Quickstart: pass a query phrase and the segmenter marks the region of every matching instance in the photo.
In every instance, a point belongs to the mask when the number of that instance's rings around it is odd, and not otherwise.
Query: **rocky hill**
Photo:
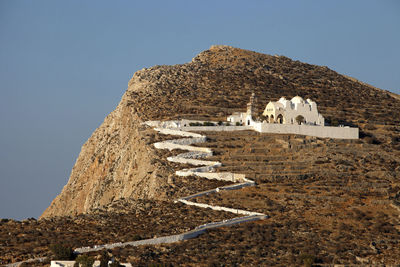
[[[0,221],[0,265],[45,256],[45,261],[36,266],[47,266],[51,257],[50,244],[59,243],[72,248],[138,240],[181,233],[206,223],[233,219],[237,214],[185,205],[170,201],[192,194],[232,184],[226,181],[207,180],[194,176],[180,177],[174,171],[193,165],[169,162],[166,158],[183,152],[179,150],[169,151],[155,148],[153,143],[178,137],[160,134],[142,122],[149,120],[163,120],[185,118],[219,121],[235,111],[244,110],[250,95],[253,91],[258,98],[259,111],[268,101],[298,95],[318,102],[318,109],[331,125],[343,124],[360,127],[360,140],[339,140],[287,134],[263,134],[253,131],[221,132],[196,132],[207,137],[206,142],[193,145],[211,148],[214,154],[208,160],[222,162],[216,171],[245,174],[256,185],[235,190],[219,190],[212,194],[195,195],[190,201],[217,206],[254,211],[267,215],[268,219],[209,230],[198,238],[170,244],[116,247],[108,251],[122,261],[130,262],[135,266],[157,265],[218,266],[222,265],[245,266],[300,266],[346,264],[394,265],[400,263],[400,97],[324,67],[303,63],[281,56],[272,56],[225,46],[214,46],[195,57],[190,63],[171,66],[157,66],[136,72],[118,106],[83,146],[67,184],[38,221],[31,219],[20,222],[5,219]],[[99,251],[91,251],[91,256],[99,257]]]
[[[183,188],[179,187],[171,177],[174,173],[174,166],[165,163],[163,157],[165,152],[156,151],[151,144],[162,138],[141,124],[147,120],[162,120],[174,118],[194,118],[214,120],[222,120],[234,111],[243,110],[251,92],[255,92],[259,99],[260,108],[270,100],[275,100],[282,96],[290,98],[296,95],[315,100],[318,104],[320,112],[329,122],[361,126],[361,137],[381,144],[379,149],[399,149],[399,133],[396,127],[383,134],[378,132],[374,133],[375,125],[398,125],[400,121],[400,101],[396,95],[373,87],[342,75],[328,68],[295,61],[283,56],[272,56],[226,46],[212,46],[209,50],[203,51],[189,63],[170,66],[157,66],[137,71],[129,82],[128,88],[116,109],[107,116],[102,124],[83,146],[67,184],[44,212],[41,218],[48,218],[54,216],[75,215],[88,212],[119,199],[142,199],[165,200],[174,198],[182,193]]]

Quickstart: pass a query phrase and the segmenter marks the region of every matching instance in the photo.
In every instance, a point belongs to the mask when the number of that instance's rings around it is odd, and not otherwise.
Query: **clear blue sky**
[[[82,145],[102,122],[105,116],[115,108],[126,88],[129,80],[135,71],[158,64],[174,64],[187,62],[198,53],[209,48],[213,44],[224,44],[270,54],[284,55],[294,59],[314,64],[323,65],[381,88],[400,93],[400,0],[289,1],[250,1],[218,0],[186,1],[84,1],[0,0],[0,208],[0,218],[17,218],[38,217],[67,182],[70,172]]]

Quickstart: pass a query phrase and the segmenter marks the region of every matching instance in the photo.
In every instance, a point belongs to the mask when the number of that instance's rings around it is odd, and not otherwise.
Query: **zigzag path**
[[[207,142],[207,137],[203,135],[182,130],[172,122],[149,121],[144,124],[154,128],[158,133],[169,135],[182,136],[183,138],[170,140],[154,143],[154,146],[158,149],[167,149],[172,150],[176,149],[190,151],[176,156],[167,157],[167,160],[171,162],[194,165],[199,167],[197,167],[175,171],[177,176],[188,176],[193,175],[207,179],[213,179],[233,182],[234,184],[196,193],[188,196],[179,198],[174,202],[179,202],[189,205],[216,210],[228,212],[244,216],[228,220],[219,221],[201,225],[190,231],[175,235],[129,242],[108,244],[91,247],[84,247],[75,249],[75,253],[83,253],[102,250],[103,249],[112,249],[118,247],[146,245],[152,245],[166,243],[171,243],[196,237],[204,232],[208,229],[216,228],[246,222],[268,218],[268,216],[262,213],[227,207],[211,205],[203,203],[193,202],[190,199],[226,190],[234,190],[249,186],[254,186],[255,182],[249,179],[246,179],[244,174],[239,174],[228,172],[211,172],[217,167],[221,166],[221,162],[201,160],[198,158],[205,158],[213,155],[211,148],[191,146],[194,144]],[[207,128],[212,131],[212,126]]]

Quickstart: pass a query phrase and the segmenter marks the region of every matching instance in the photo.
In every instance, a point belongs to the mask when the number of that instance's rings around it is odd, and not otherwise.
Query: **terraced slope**
[[[138,71],[134,74],[120,103],[82,148],[68,183],[42,216],[45,236],[54,231],[53,217],[86,214],[89,219],[93,211],[107,208],[114,203],[126,200],[132,211],[136,209],[134,203],[140,199],[155,204],[158,209],[175,199],[228,184],[223,181],[205,181],[194,176],[180,177],[175,174],[176,170],[193,166],[166,161],[168,157],[177,155],[185,151],[165,151],[154,149],[153,143],[169,139],[142,125],[146,120],[165,120],[181,118],[218,121],[235,111],[243,111],[252,91],[257,95],[259,111],[270,100],[276,100],[283,96],[290,98],[296,95],[315,100],[322,115],[332,124],[354,125],[360,128],[360,140],[356,142],[283,135],[277,136],[255,133],[207,133],[210,139],[206,146],[210,146],[216,153],[212,160],[223,162],[219,170],[242,173],[258,183],[256,187],[221,193],[210,199],[194,198],[195,201],[227,206],[236,206],[269,214],[271,220],[212,231],[196,240],[192,240],[178,244],[153,247],[126,248],[112,251],[123,259],[142,265],[151,262],[160,263],[217,264],[221,262],[233,265],[299,265],[308,259],[326,264],[337,263],[353,263],[392,264],[400,262],[398,208],[400,201],[400,98],[396,95],[347,77],[325,67],[294,61],[283,56],[272,56],[225,46],[214,46],[194,57],[190,63],[171,66],[158,66]],[[29,227],[21,226],[16,242],[1,248],[12,252],[7,261],[26,256],[13,252],[26,249],[21,240],[31,236],[31,223],[26,223]],[[5,222],[1,237],[6,240],[11,229],[20,222]],[[176,212],[183,222],[195,210],[178,208]],[[135,216],[134,221],[139,224],[158,225],[157,218],[152,224]],[[94,224],[90,231],[98,231],[98,225]],[[71,233],[67,239],[76,242]],[[166,227],[176,227],[173,222]],[[209,220],[219,218],[217,214]]]
[[[194,57],[190,63],[170,66],[158,66],[137,71],[129,82],[128,88],[116,109],[108,115],[104,122],[93,134],[84,146],[71,173],[71,177],[61,193],[41,216],[46,217],[81,214],[123,198],[165,200],[171,200],[169,177],[170,173],[158,155],[147,136],[148,132],[140,125],[146,120],[167,120],[173,118],[187,118],[225,120],[226,116],[244,108],[252,91],[258,98],[258,108],[260,112],[270,100],[276,100],[283,96],[290,98],[297,95],[315,100],[322,115],[333,124],[352,124],[360,126],[365,133],[364,127],[372,127],[390,125],[394,126],[400,123],[400,100],[391,94],[339,74],[328,68],[295,61],[283,56],[272,56],[241,49],[224,46],[214,46]],[[389,127],[386,134],[380,137],[373,134],[367,137],[389,145],[388,149],[400,147],[399,133]]]
[[[207,132],[208,141],[197,146],[210,146],[215,153],[208,159],[223,162],[217,171],[242,171],[257,182],[256,186],[233,191],[226,191],[190,199],[195,202],[254,211],[270,215],[266,221],[211,230],[206,234],[195,239],[176,244],[113,249],[112,253],[120,259],[141,265],[150,263],[177,264],[184,262],[195,267],[201,262],[205,265],[221,263],[237,265],[299,265],[308,259],[325,264],[339,263],[352,264],[370,263],[375,264],[392,264],[399,261],[399,188],[399,151],[378,149],[383,144],[370,144],[370,140],[364,138],[358,141],[322,139],[302,136],[261,134],[253,131],[229,132]],[[129,217],[132,203],[117,206],[107,212],[126,210],[128,217],[117,215],[119,225],[130,218],[132,222],[149,228],[129,228],[119,227],[123,238],[119,238],[119,232],[98,232],[99,227],[87,225],[87,234],[98,239],[79,239],[82,245],[102,244],[114,241],[128,241],[135,235],[146,238],[142,233],[161,236],[193,227],[200,222],[207,222],[231,218],[228,212],[222,217],[218,217],[208,210],[172,205],[167,203],[150,203],[143,213],[136,211],[136,217]],[[158,150],[160,158],[172,172],[169,179],[173,188],[181,186],[186,189],[173,191],[172,196],[181,196],[226,185],[227,182],[208,180],[194,176],[184,177],[177,176],[172,173],[181,169],[183,165],[167,161],[167,157],[184,152]],[[65,222],[41,231],[42,238],[38,239],[27,229],[38,224],[34,221],[14,227],[15,222],[2,223],[4,238],[9,238],[6,234],[11,228],[19,231],[15,235],[25,232],[25,240],[32,238],[46,244],[47,231],[54,229],[74,229],[76,221],[70,218]],[[172,137],[149,131],[149,136],[154,140],[163,141]],[[61,237],[70,242],[79,241],[74,235],[66,230]],[[161,222],[156,211],[172,210],[170,218],[163,215]],[[18,255],[18,251],[10,244],[8,255]],[[377,136],[385,133],[385,126],[375,130]],[[54,224],[40,220],[41,227]],[[151,220],[150,214],[156,226],[142,219]],[[47,255],[46,246],[42,246],[43,255]],[[115,223],[111,221],[104,224],[110,226]],[[102,222],[101,217],[96,217],[97,222]],[[100,216],[109,216],[103,212]]]
[[[399,255],[400,249],[400,210],[396,203],[399,199],[398,191],[400,187],[398,165],[399,152],[377,150],[377,144],[370,144],[363,141],[348,141],[315,138],[291,135],[271,135],[252,132],[207,132],[208,140],[206,144],[217,153],[210,159],[222,161],[222,165],[216,171],[242,171],[257,182],[257,186],[233,191],[221,191],[217,194],[201,196],[192,200],[198,202],[257,211],[271,216],[267,220],[212,230],[196,239],[177,244],[163,245],[159,247],[128,247],[118,253],[138,265],[149,261],[165,264],[178,264],[184,262],[188,265],[195,266],[202,262],[205,266],[221,263],[232,265],[267,265],[301,265],[308,260],[322,264],[394,264],[400,261]]]
[[[49,249],[50,244],[58,243],[68,247],[74,248],[138,240],[152,238],[156,236],[163,236],[177,234],[191,230],[200,225],[214,221],[221,221],[233,218],[237,216],[229,213],[202,209],[180,203],[137,200],[133,202],[129,200],[121,200],[100,209],[94,210],[89,214],[80,215],[75,217],[59,217],[41,220],[29,219],[22,222],[4,219],[0,221],[0,265],[40,257],[46,257],[50,259],[52,255]]]

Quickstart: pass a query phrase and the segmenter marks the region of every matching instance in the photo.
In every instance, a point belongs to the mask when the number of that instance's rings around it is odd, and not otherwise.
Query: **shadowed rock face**
[[[179,118],[206,118],[224,121],[226,115],[238,110],[243,110],[251,92],[255,92],[258,97],[259,111],[270,100],[276,100],[283,96],[290,98],[298,95],[316,101],[321,114],[329,120],[335,119],[355,124],[367,122],[381,124],[391,124],[395,125],[400,123],[400,102],[398,96],[362,83],[339,74],[327,68],[303,63],[281,56],[272,56],[225,46],[214,46],[195,57],[190,63],[171,66],[158,66],[137,71],[129,82],[128,88],[116,109],[107,116],[102,124],[83,146],[67,184],[42,215],[42,218],[84,213],[122,198],[165,200],[175,196],[167,179],[173,172],[171,166],[164,164],[151,144],[156,140],[149,138],[151,130],[140,124],[147,120]]]

